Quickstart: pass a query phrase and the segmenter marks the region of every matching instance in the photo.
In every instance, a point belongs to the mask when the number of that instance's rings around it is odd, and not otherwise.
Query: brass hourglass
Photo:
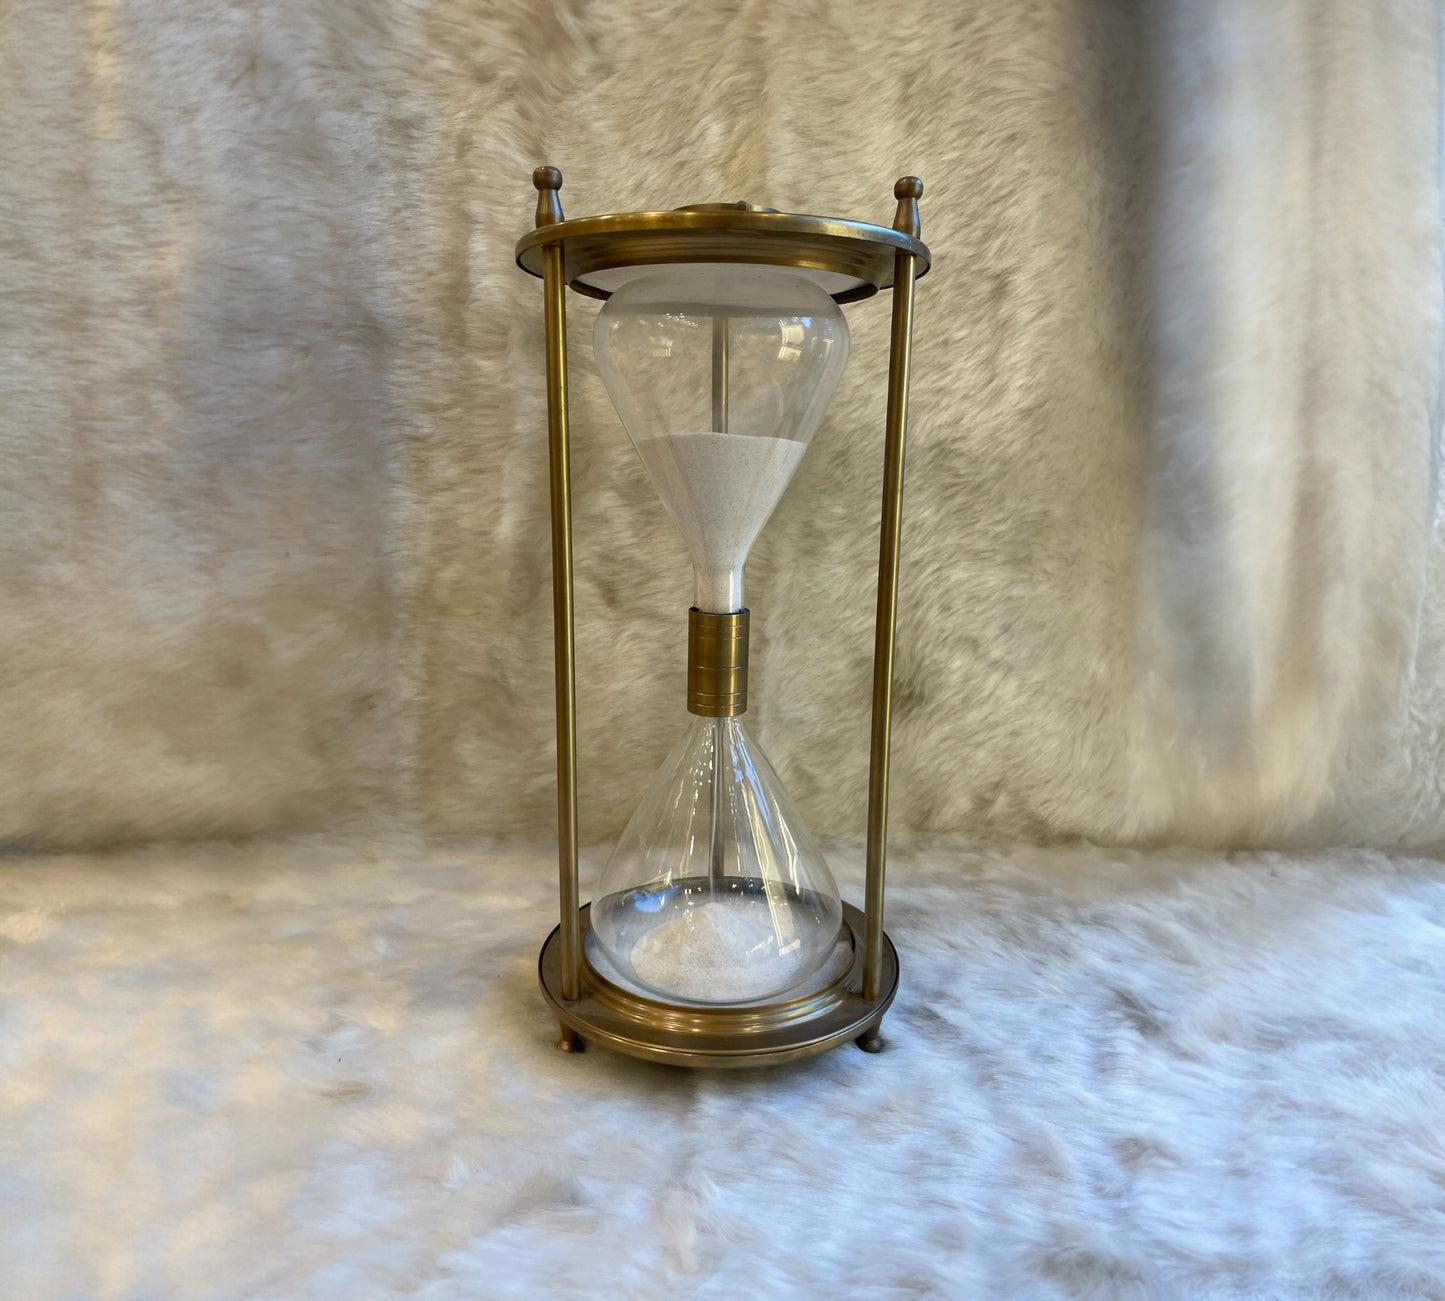
[[[556,168],[539,168],[536,228],[517,244],[517,263],[545,281],[558,739],[561,919],[539,958],[542,989],[562,1023],[561,1047],[576,1051],[586,1039],[645,1058],[691,1065],[755,1065],[795,1058],[852,1039],[868,1050],[880,1046],[879,1024],[897,989],[898,957],[882,926],[890,706],[914,280],[930,265],[918,231],[919,180],[899,180],[893,227],[790,214],[739,202],[563,221]],[[742,596],[748,552],[804,455],[847,363],[850,334],[840,306],[892,287],[894,307],[887,404],[869,796],[866,913],[842,902],[827,863],[746,726],[749,612]],[[606,862],[590,905],[580,904],[577,875],[575,711],[565,297],[566,287],[606,301],[597,319],[594,348],[607,390],[694,564],[685,730]]]

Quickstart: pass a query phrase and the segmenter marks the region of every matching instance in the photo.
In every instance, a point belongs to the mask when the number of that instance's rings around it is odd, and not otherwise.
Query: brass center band
[[[747,705],[749,612],[746,608],[732,613],[710,613],[692,607],[689,612],[687,709],[693,714],[708,717],[731,717],[745,713]]]

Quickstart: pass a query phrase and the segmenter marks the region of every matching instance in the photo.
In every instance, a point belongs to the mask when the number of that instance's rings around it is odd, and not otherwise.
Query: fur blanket
[[[850,1047],[773,1071],[700,1073],[647,1065],[597,1049],[567,1057],[535,983],[536,948],[555,919],[551,854],[463,845],[427,852],[294,845],[0,863],[0,1294],[8,1298],[290,1301],[571,1297],[1152,1298],[1440,1297],[1445,1294],[1445,968],[1445,867],[1359,851],[1301,857],[939,847],[897,856],[888,920],[904,977],[877,1057]],[[832,849],[846,892],[858,898],[857,847]]]
[[[46,846],[376,823],[452,833],[542,834],[551,823],[551,690],[540,296],[510,257],[532,214],[531,167],[561,165],[572,214],[732,197],[887,221],[894,177],[919,172],[935,270],[920,284],[900,646],[894,825],[1036,838],[1429,844],[1445,838],[1445,555],[1431,518],[1440,339],[1438,14],[1434,0],[1002,0],[778,5],[752,0],[657,5],[645,0],[311,0],[186,4],[10,0],[0,23],[0,840]],[[854,359],[829,418],[751,563],[756,729],[810,822],[823,833],[859,827],[864,779],[887,307],[853,308]],[[586,345],[595,304],[572,303],[584,829],[596,840],[615,834],[681,728],[687,562],[603,393]]]

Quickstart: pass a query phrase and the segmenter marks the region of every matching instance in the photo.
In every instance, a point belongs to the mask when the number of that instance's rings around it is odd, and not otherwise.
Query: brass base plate
[[[675,1004],[644,997],[605,979],[584,957],[580,998],[568,1002],[561,998],[560,926],[550,934],[538,958],[541,989],[563,1026],[588,1041],[646,1060],[695,1067],[750,1067],[775,1064],[818,1053],[844,1042],[874,1035],[897,990],[899,968],[896,949],[884,934],[881,997],[866,1001],[861,994],[863,913],[845,902],[842,941],[852,947],[853,959],[844,974],[828,985],[784,1002],[735,1006]],[[584,938],[590,925],[590,904],[580,910]]]

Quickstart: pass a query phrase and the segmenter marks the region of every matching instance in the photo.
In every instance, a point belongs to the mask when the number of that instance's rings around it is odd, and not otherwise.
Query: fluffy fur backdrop
[[[1445,871],[1439,863],[1344,850],[1309,857],[938,847],[897,857],[889,922],[906,967],[880,1056],[851,1048],[770,1072],[706,1074],[650,1066],[604,1052],[562,1055],[535,984],[536,943],[553,918],[548,857],[475,846],[419,853],[295,846],[31,860],[0,865],[0,930],[7,1000],[0,1032],[0,1295],[28,1301],[246,1298],[250,1301],[579,1297],[1138,1298],[1437,1298],[1445,1296],[1445,967]],[[858,855],[846,845],[833,851],[849,893],[858,891]]]
[[[1445,528],[1438,474],[1442,361],[1440,16],[1436,0],[687,0],[0,0],[0,843],[44,849],[325,828],[354,838],[0,859],[0,1298],[849,1296],[1445,1298],[1445,867],[1403,853],[1445,846]],[[888,908],[905,976],[880,1057],[847,1049],[766,1075],[709,1076],[554,1050],[533,967],[554,907],[550,852],[552,805],[550,619],[539,287],[511,265],[540,161],[562,166],[572,214],[730,198],[887,220],[894,177],[919,172],[935,266],[919,292],[892,815],[900,833],[1287,847],[1285,852],[993,848],[938,841],[896,854]],[[854,359],[835,404],[750,565],[756,729],[808,819],[824,835],[854,834],[862,818],[887,305],[852,308]],[[572,304],[583,828],[599,844],[615,835],[681,728],[686,560],[603,393],[588,347],[595,304]],[[856,842],[833,852],[846,895],[859,897]]]
[[[532,165],[558,163],[573,214],[730,197],[887,220],[894,177],[919,172],[935,269],[920,287],[899,676],[895,826],[1046,838],[1430,844],[1445,840],[1445,552],[1432,518],[1440,345],[1439,22],[1434,0],[1002,0],[778,5],[757,0],[659,5],[642,0],[240,0],[224,3],[8,0],[0,19],[0,838],[41,846],[382,822],[444,832],[545,834],[552,812],[545,470],[539,287],[512,267],[509,248],[530,220]],[[863,779],[887,306],[854,308],[855,358],[833,411],[752,560],[757,728],[806,815],[824,833],[857,829]],[[594,304],[573,302],[584,827],[598,840],[616,833],[680,728],[687,565],[601,388],[586,347]]]

